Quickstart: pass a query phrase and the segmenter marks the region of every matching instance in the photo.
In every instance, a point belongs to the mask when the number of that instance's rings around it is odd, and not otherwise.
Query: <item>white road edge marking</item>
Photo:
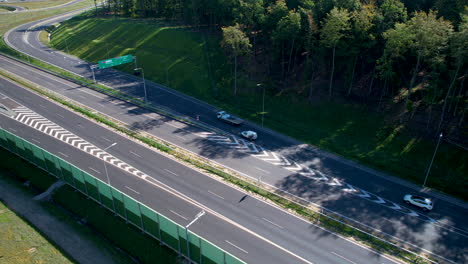
[[[100,174],[102,173],[97,170],[91,167],[88,167],[89,169],[94,171]]]
[[[130,153],[138,157],[142,158],[142,156],[141,156],[136,153],[132,151],[129,151]]]
[[[269,223],[278,227],[282,229],[283,229],[285,228],[267,219],[262,217],[263,220]]]
[[[169,210],[169,211],[178,216],[184,219],[185,220],[189,220],[187,218],[177,213],[172,210]]]
[[[357,263],[350,260],[332,251],[331,252],[331,253],[349,262],[354,264],[358,264]]]
[[[166,171],[171,174],[176,175],[174,176],[179,176],[179,175],[167,169],[163,169]]]
[[[245,250],[232,243],[227,240],[224,241],[236,248],[242,251],[247,254],[249,253]]]
[[[125,186],[126,188],[138,194],[141,194],[139,192],[127,186]]]
[[[57,152],[60,154],[65,157],[67,157],[69,156],[61,152]]]
[[[259,168],[255,166],[254,167],[254,168],[267,174],[271,174],[269,171]]]
[[[212,192],[209,190],[208,191],[209,193],[214,195],[218,197],[219,197],[219,198],[224,200],[225,199],[221,196],[217,194]]]

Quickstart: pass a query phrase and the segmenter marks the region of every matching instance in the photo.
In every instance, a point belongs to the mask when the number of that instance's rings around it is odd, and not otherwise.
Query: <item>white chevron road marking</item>
[[[371,197],[366,191],[362,190],[360,190],[362,194],[361,194],[356,195],[363,198],[367,198]]]
[[[27,108],[21,106],[12,110],[18,114],[12,118],[20,122],[44,133],[60,140],[79,149],[95,156],[134,175],[141,178],[147,177],[147,175],[140,171],[121,161],[109,154],[90,143],[64,129],[40,115]],[[64,154],[64,156],[69,157]]]
[[[371,201],[377,203],[382,204],[387,202],[381,198],[382,197],[376,196],[377,200],[373,200]]]

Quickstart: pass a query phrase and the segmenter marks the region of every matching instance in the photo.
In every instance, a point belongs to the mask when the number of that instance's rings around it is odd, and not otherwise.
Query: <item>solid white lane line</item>
[[[91,167],[88,167],[89,169],[95,171],[95,172],[100,174],[102,173],[97,170]]]
[[[59,154],[65,157],[67,157],[69,156],[61,152],[58,152]]]
[[[179,175],[167,169],[163,169],[166,171],[176,176],[180,176]]]
[[[132,151],[129,151],[130,153],[140,158],[143,158],[141,156],[136,153]]]
[[[331,253],[349,262],[354,264],[358,264],[357,263],[350,260],[332,251],[331,252]]]
[[[62,118],[66,118],[62,115],[57,113],[57,115],[61,117]]]
[[[285,229],[283,227],[267,219],[262,217],[263,220],[269,223],[278,227],[282,229]]]
[[[247,254],[249,253],[245,250],[234,244],[227,240],[224,241],[236,248],[242,251]]]
[[[100,137],[109,142],[113,142],[111,140],[105,137],[102,136]]]
[[[262,169],[254,166],[254,168],[267,174],[270,174],[270,172]]]
[[[221,196],[208,190],[209,193],[214,195],[224,200],[225,199]]]
[[[187,218],[177,213],[172,210],[169,210],[169,211],[178,216],[184,219],[185,220],[189,220]]]
[[[40,143],[40,141],[33,138],[32,141],[34,141],[38,143]]]
[[[126,188],[138,194],[140,194],[140,193],[133,189],[127,186],[125,186]]]

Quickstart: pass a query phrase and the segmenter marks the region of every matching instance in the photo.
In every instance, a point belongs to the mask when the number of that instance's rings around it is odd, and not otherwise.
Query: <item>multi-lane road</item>
[[[208,213],[192,226],[191,230],[214,243],[232,254],[249,263],[398,263],[378,254],[351,241],[340,237],[234,188],[185,166],[176,161],[101,126],[4,79],[0,79],[0,102],[17,114],[11,117],[0,115],[0,123],[3,128],[67,160],[91,174],[106,182],[102,160],[95,156],[100,156],[88,143],[97,148],[103,149],[115,142],[118,144],[106,151],[113,157],[125,163],[113,162],[108,158],[108,170],[111,184],[123,192],[162,213],[181,225],[187,225],[200,210],[204,210]],[[59,85],[68,89],[78,91],[75,95],[90,98],[97,102],[106,102],[121,110],[124,103],[109,97],[73,84],[57,80],[52,86]],[[64,133],[58,133],[48,128],[56,125],[68,132],[68,136]],[[74,136],[78,137],[73,140],[68,139]],[[137,169],[131,171],[128,166]]]
[[[401,204],[401,199],[404,194],[420,191],[416,186],[382,174],[320,151],[289,138],[248,123],[243,128],[257,130],[261,137],[257,144],[251,144],[235,137],[239,130],[218,122],[214,116],[216,109],[204,103],[153,83],[147,83],[148,98],[155,106],[162,107],[185,118],[194,118],[197,114],[204,125],[213,127],[215,130],[208,130],[178,122],[119,101],[92,100],[91,92],[80,94],[81,89],[75,89],[64,87],[61,80],[55,77],[51,77],[18,63],[3,59],[0,63],[1,67],[41,85],[70,97],[131,126],[138,128],[232,169],[248,177],[260,180],[264,183],[320,205],[339,214],[349,220],[383,232],[422,251],[428,252],[458,263],[464,262],[467,256],[468,223],[464,220],[468,211],[465,203],[435,194],[436,205],[433,211],[427,214]],[[38,41],[38,31],[34,30],[38,23],[34,22],[14,29],[5,36],[8,44],[22,52],[88,78],[92,78],[88,63],[46,47]],[[134,77],[111,70],[98,71],[96,77],[101,82],[136,97],[141,97],[143,93],[140,80]],[[48,25],[69,17],[61,17],[44,21],[41,25]],[[214,131],[224,131],[229,133],[218,133]]]

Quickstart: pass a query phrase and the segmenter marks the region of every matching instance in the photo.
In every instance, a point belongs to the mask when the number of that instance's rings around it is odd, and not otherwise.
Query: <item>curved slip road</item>
[[[202,102],[159,85],[147,82],[148,97],[155,105],[164,107],[185,117],[193,118],[198,114],[202,122],[218,129],[236,134],[242,129],[250,128],[259,131],[261,138],[256,145],[250,145],[233,136],[216,134],[212,131],[200,130],[139,109],[127,109],[128,105],[123,104],[120,112],[113,112],[112,107],[92,104],[93,108],[155,135],[237,171],[245,176],[260,180],[264,183],[325,207],[360,225],[376,229],[389,235],[403,243],[408,243],[422,251],[434,254],[455,262],[464,261],[467,257],[467,245],[468,225],[464,219],[468,212],[466,204],[435,195],[436,206],[433,212],[427,214],[401,203],[401,198],[406,193],[412,193],[420,189],[415,186],[343,160],[271,131],[261,129],[252,124],[247,124],[241,128],[233,128],[216,120],[214,116],[216,109]],[[18,27],[6,35],[6,39],[10,45],[25,53],[91,79],[90,64],[43,46],[38,40],[35,22]],[[141,97],[143,93],[140,80],[134,77],[110,69],[96,72],[98,81],[135,96]],[[68,18],[63,16],[59,18],[45,21],[43,25]],[[78,101],[87,102],[83,98]]]

